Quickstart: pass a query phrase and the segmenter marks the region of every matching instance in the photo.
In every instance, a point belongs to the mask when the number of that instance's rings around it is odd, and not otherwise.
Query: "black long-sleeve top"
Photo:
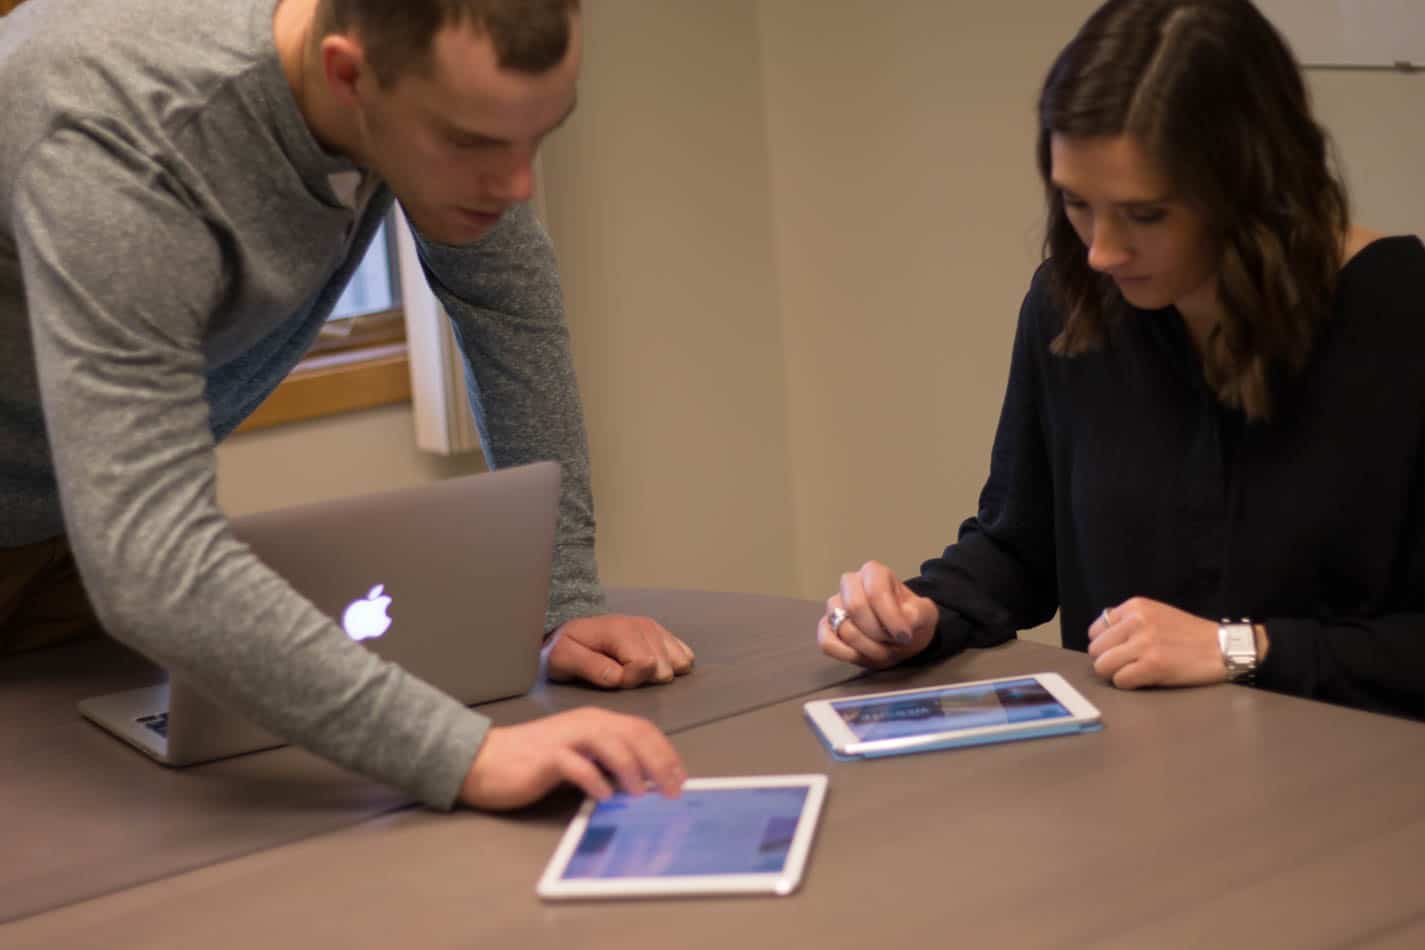
[[[1258,686],[1393,714],[1425,718],[1425,246],[1415,237],[1392,237],[1370,243],[1342,268],[1331,318],[1323,328],[1305,369],[1280,389],[1271,422],[1253,422],[1221,404],[1208,388],[1195,350],[1177,310],[1132,311],[1110,329],[1102,349],[1069,359],[1048,350],[1063,321],[1041,268],[1021,308],[1006,396],[978,514],[962,524],[958,540],[907,585],[940,605],[940,621],[925,658],[1000,643],[1060,612],[1064,646],[1086,650],[1088,626],[1102,609],[1137,595],[1152,598],[1205,618],[1249,618],[1267,628],[1271,647],[1257,674]]]

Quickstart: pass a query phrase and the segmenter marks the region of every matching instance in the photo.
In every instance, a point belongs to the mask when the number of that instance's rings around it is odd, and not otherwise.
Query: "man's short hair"
[[[562,62],[568,50],[572,17],[579,12],[580,0],[342,0],[322,0],[318,7],[313,33],[314,42],[334,33],[356,33],[365,48],[368,62],[382,86],[388,87],[409,69],[427,70],[433,37],[446,26],[466,25],[490,39],[500,68],[530,74],[542,74]]]

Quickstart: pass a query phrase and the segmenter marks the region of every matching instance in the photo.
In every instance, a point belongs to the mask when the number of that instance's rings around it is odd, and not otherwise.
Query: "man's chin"
[[[426,240],[448,245],[462,245],[475,243],[484,238],[498,224],[499,219],[478,220],[462,215],[412,215],[408,213],[412,226]]]

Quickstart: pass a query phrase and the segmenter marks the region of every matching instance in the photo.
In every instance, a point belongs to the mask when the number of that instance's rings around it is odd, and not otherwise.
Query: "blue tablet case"
[[[811,729],[836,760],[850,761],[915,754],[926,752],[1039,738],[1058,735],[1077,734],[1102,731],[1103,722],[1085,723],[1072,722],[1052,724],[1017,732],[946,739],[892,749],[874,750],[849,755],[837,751],[803,708],[803,712]]]

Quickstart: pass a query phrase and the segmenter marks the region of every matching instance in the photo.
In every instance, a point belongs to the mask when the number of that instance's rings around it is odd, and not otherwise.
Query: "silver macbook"
[[[367,648],[469,706],[528,692],[537,677],[550,578],[559,495],[559,466],[551,461],[443,481],[413,488],[250,515],[232,520],[235,533],[257,556]],[[170,676],[166,684],[88,699],[78,703],[81,714],[165,765],[183,766],[281,745],[284,741],[213,703],[183,679]]]

